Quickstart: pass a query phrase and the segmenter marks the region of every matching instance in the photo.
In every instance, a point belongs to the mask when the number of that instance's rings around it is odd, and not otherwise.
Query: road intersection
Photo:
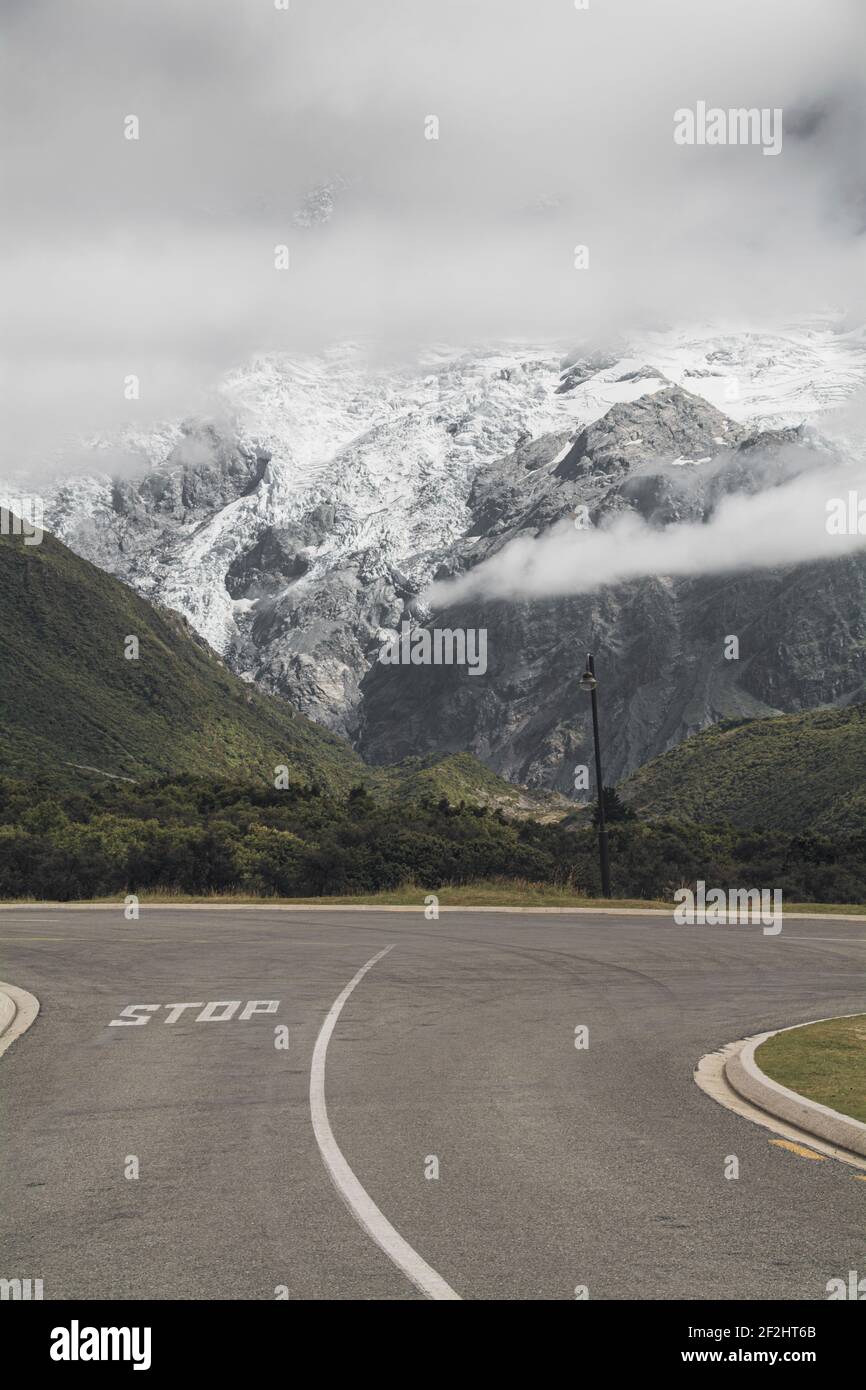
[[[0,1247],[3,1276],[40,1277],[46,1298],[575,1299],[585,1289],[591,1299],[821,1299],[829,1280],[866,1268],[866,1182],[835,1160],[811,1162],[699,1090],[692,1073],[704,1053],[762,1030],[863,1008],[866,924],[797,920],[773,937],[756,927],[679,925],[663,916],[450,913],[430,922],[420,913],[147,909],[131,923],[112,910],[10,909],[0,914],[0,975],[37,995],[41,1014],[0,1061]],[[133,1004],[147,1023],[111,1026]]]

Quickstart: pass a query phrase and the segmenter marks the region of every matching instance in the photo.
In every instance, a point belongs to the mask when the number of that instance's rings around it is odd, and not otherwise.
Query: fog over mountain
[[[4,159],[5,472],[64,467],[79,435],[174,419],[204,408],[215,379],[262,351],[314,352],[345,338],[363,339],[375,357],[401,362],[418,346],[442,340],[465,347],[523,337],[546,342],[609,338],[621,329],[721,318],[759,322],[836,306],[855,324],[863,318],[864,90],[861,75],[866,13],[858,0],[658,0],[594,0],[583,10],[564,0],[444,0],[434,6],[420,0],[291,0],[289,10],[233,0],[81,0],[6,0],[2,100],[19,133]],[[757,146],[698,148],[674,144],[674,111],[698,103],[783,110],[782,155],[765,159]],[[290,270],[274,270],[274,245],[289,246]],[[124,399],[124,378],[140,378],[140,400]],[[140,123],[138,140],[124,139],[124,121],[132,113]],[[589,269],[574,269],[574,248],[589,247]],[[430,115],[439,120],[438,139],[424,138]]]

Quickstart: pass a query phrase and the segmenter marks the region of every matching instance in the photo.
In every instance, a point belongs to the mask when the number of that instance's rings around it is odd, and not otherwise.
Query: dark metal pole
[[[598,832],[602,893],[605,898],[611,898],[608,833],[605,822],[603,791],[603,783],[600,746],[598,712],[597,689],[594,685],[591,691],[591,699],[595,760],[598,803]],[[595,675],[593,654],[587,654],[587,668],[593,676]]]

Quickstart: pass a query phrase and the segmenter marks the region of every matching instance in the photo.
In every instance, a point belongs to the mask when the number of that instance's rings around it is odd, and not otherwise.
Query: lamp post
[[[591,699],[598,805],[598,832],[602,895],[606,898],[611,898],[608,835],[605,822],[602,773],[599,734],[597,687],[598,683],[595,675],[593,654],[587,654],[585,671],[580,679],[580,687],[591,694]]]

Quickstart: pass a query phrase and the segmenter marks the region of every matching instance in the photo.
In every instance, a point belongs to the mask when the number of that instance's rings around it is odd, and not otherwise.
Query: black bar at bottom
[[[137,1381],[185,1372],[242,1377],[246,1386],[280,1371],[297,1376],[301,1354],[310,1373],[312,1357],[331,1373],[344,1356],[348,1368],[370,1367],[370,1353],[378,1346],[375,1362],[397,1369],[395,1337],[403,1330],[392,1309],[386,1324],[377,1324],[374,1303],[363,1303],[362,1338],[334,1343],[335,1327],[353,1323],[357,1311],[336,1300],[319,1306],[331,1336],[318,1345],[315,1306],[305,1304],[302,1316],[290,1300],[282,1302],[4,1302],[0,1308],[0,1326],[7,1355],[13,1353],[26,1375],[87,1376],[134,1374]],[[834,1301],[739,1303],[574,1300],[558,1315],[550,1330],[564,1334],[561,1349],[576,1373],[581,1365],[603,1366],[606,1371],[701,1373],[706,1367],[783,1369],[793,1366],[818,1373],[822,1379],[860,1361],[865,1327],[862,1314],[836,1306]],[[535,1323],[522,1331],[508,1306],[508,1324],[497,1334],[495,1305],[481,1314],[482,1323],[445,1324],[482,1335],[484,1364],[512,1355],[519,1345],[527,1353],[538,1333]],[[444,1374],[455,1369],[455,1346],[424,1336],[423,1373],[427,1379],[441,1357]],[[128,1359],[86,1359],[94,1349],[110,1358],[115,1346]],[[117,1338],[102,1338],[102,1329],[117,1329]],[[399,1379],[413,1378],[408,1364],[404,1363]],[[419,1325],[409,1323],[406,1330],[416,1333]],[[545,1344],[545,1362],[554,1349]]]

